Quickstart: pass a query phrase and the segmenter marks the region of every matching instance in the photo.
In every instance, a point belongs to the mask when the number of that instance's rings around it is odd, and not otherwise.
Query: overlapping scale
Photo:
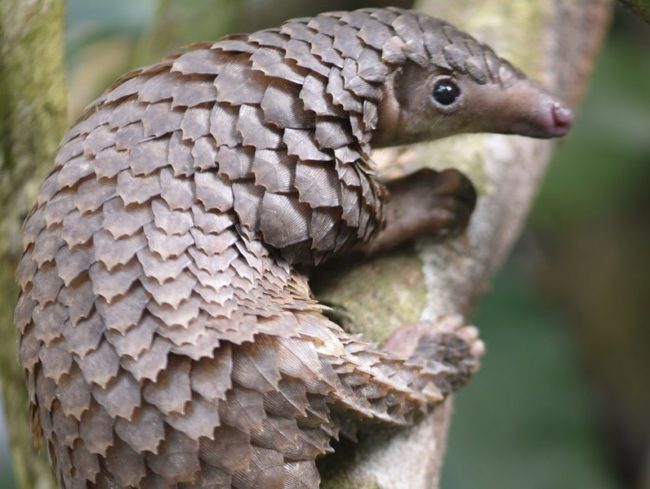
[[[489,49],[427,17],[394,9],[366,9],[286,22],[282,27],[205,44],[128,75],[101,97],[67,135],[24,228],[25,253],[16,274],[22,291],[15,314],[20,335],[19,356],[28,378],[30,396],[63,487],[230,488],[274,487],[315,489],[320,481],[313,459],[331,450],[330,437],[353,432],[347,414],[403,425],[441,394],[422,364],[406,365],[349,336],[320,314],[321,308],[310,296],[304,275],[293,272],[293,264],[313,264],[372,234],[381,221],[380,185],[373,180],[368,143],[377,124],[381,85],[397,64],[407,60],[461,70],[481,83],[507,80],[520,75]],[[431,32],[444,28],[444,37]]]

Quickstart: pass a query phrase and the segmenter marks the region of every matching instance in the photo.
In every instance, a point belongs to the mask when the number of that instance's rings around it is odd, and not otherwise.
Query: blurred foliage
[[[174,0],[160,0],[158,4],[153,22],[148,27],[137,44],[134,59],[134,65],[146,64],[154,61],[171,52],[176,51],[183,45],[214,39],[237,29],[243,8],[243,3],[239,0],[188,0],[181,2]]]
[[[561,144],[532,214],[527,238],[494,284],[494,292],[484,299],[475,319],[489,348],[484,367],[468,388],[458,395],[442,489],[493,488],[506,489],[568,487],[598,489],[648,489],[637,476],[650,439],[650,369],[646,352],[650,342],[644,323],[648,309],[650,261],[650,221],[647,217],[650,204],[650,158],[650,28],[621,10],[595,71],[591,90],[583,104],[576,128],[569,139]],[[295,15],[382,3],[351,0],[288,0],[280,6],[271,0],[111,1],[68,0],[67,60],[72,118],[121,73],[141,64],[148,63],[188,42],[214,39],[227,32],[254,30]],[[12,489],[4,454],[0,448],[0,489]]]
[[[561,142],[530,218],[525,238],[495,284],[495,293],[485,298],[475,319],[489,348],[481,373],[457,398],[457,411],[451,430],[450,447],[444,472],[443,488],[498,487],[504,489],[526,487],[564,487],[650,489],[650,355],[650,331],[647,327],[650,291],[650,119],[650,59],[647,48],[650,44],[650,27],[621,8],[596,68],[590,90],[581,107],[576,127],[567,140]]]
[[[568,229],[577,222],[620,207],[645,191],[650,173],[650,80],[650,58],[648,51],[650,44],[650,28],[623,9],[618,9],[616,22],[599,58],[587,97],[583,101],[575,128],[567,140],[561,142],[545,180],[531,218],[532,227],[536,228],[546,225],[553,226],[557,232]]]
[[[633,12],[643,18],[646,22],[650,23],[650,0],[621,0],[623,4],[627,7]]]
[[[650,208],[650,63],[647,48],[650,44],[650,27],[637,17],[621,8],[593,81],[593,89],[585,102],[577,129],[566,145],[559,152],[550,172],[531,222],[541,242],[542,262],[538,269],[541,291],[546,299],[569,320],[579,351],[579,357],[591,388],[592,411],[596,414],[610,464],[625,488],[650,489],[650,357],[647,353],[650,341],[647,319],[650,309],[650,221],[647,216]]]

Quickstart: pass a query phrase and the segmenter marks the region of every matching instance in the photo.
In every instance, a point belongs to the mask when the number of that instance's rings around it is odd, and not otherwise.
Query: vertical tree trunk
[[[507,255],[521,228],[553,150],[555,143],[519,137],[492,135],[467,135],[433,143],[395,150],[385,150],[375,155],[376,161],[399,166],[404,170],[425,166],[440,168],[455,167],[465,172],[479,188],[480,200],[466,236],[441,245],[423,239],[414,246],[335,273],[330,269],[315,280],[317,295],[328,302],[342,305],[362,327],[364,336],[380,341],[388,337],[395,326],[412,323],[414,318],[433,319],[441,315],[461,313],[467,316],[476,299],[487,289],[490,278]],[[611,11],[611,0],[422,0],[417,3],[419,10],[446,19],[493,46],[498,52],[575,106],[582,93]],[[451,401],[447,401],[417,426],[391,437],[381,434],[363,439],[360,444],[338,452],[323,464],[324,489],[430,489],[438,487],[447,431],[451,418]]]
[[[365,263],[335,276],[330,272],[316,281],[321,298],[344,305],[364,328],[365,335],[378,341],[387,337],[394,326],[447,313],[467,312],[515,240],[552,150],[552,143],[500,136],[469,136],[403,151],[387,151],[378,160],[401,163],[405,168],[425,165],[461,168],[477,183],[482,197],[467,238],[436,246],[424,240],[413,247]],[[12,314],[15,294],[13,271],[19,247],[19,225],[45,169],[49,164],[65,125],[65,90],[63,80],[63,0],[1,0],[0,5],[0,93],[1,109],[0,198],[3,208],[0,238],[1,265],[0,283],[6,287],[0,303],[0,366],[19,486],[28,489],[54,487],[44,457],[37,457],[32,449],[22,375],[16,363]],[[598,42],[607,22],[610,0],[455,0],[422,1],[419,7],[431,14],[444,17],[478,35],[531,74],[575,102],[583,90]],[[394,488],[429,489],[437,486],[451,410],[450,403],[445,403],[420,424],[395,436],[378,435],[343,453],[344,462],[326,465],[324,488]]]
[[[14,282],[14,270],[20,251],[20,229],[22,221],[35,196],[37,187],[50,164],[66,124],[66,93],[64,81],[64,4],[63,0],[1,0],[0,7],[0,199],[2,210],[0,221],[0,285],[2,293],[0,300],[0,379],[3,391],[16,477],[19,487],[26,489],[46,489],[55,487],[43,450],[38,455],[33,446],[23,374],[17,364],[13,312],[17,290]]]

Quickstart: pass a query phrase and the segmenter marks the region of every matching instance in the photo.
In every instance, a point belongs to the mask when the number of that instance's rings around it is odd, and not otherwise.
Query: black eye
[[[444,79],[436,82],[433,88],[432,97],[437,103],[444,106],[448,106],[456,102],[461,93],[459,88],[452,80]]]

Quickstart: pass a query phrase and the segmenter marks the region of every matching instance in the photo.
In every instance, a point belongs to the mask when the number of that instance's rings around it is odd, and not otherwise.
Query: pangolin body
[[[373,420],[403,426],[465,379],[476,364],[471,345],[458,334],[446,364],[440,341],[405,361],[349,335],[322,315],[322,307],[311,298],[303,269],[377,234],[383,223],[383,187],[376,178],[369,155],[371,143],[387,145],[475,130],[540,134],[503,122],[474,124],[479,116],[437,124],[439,134],[422,128],[422,104],[398,86],[397,76],[430,93],[427,79],[433,72],[461,77],[477,89],[500,93],[528,81],[492,50],[440,20],[398,9],[366,9],[288,21],[280,27],[198,46],[126,76],[100,98],[66,136],[24,228],[24,254],[17,273],[21,291],[16,311],[20,360],[25,370],[36,436],[44,438],[59,481],[63,488],[317,488],[320,482],[314,459],[330,450],[329,439],[350,431],[354,420]],[[557,124],[558,107],[549,110]]]

